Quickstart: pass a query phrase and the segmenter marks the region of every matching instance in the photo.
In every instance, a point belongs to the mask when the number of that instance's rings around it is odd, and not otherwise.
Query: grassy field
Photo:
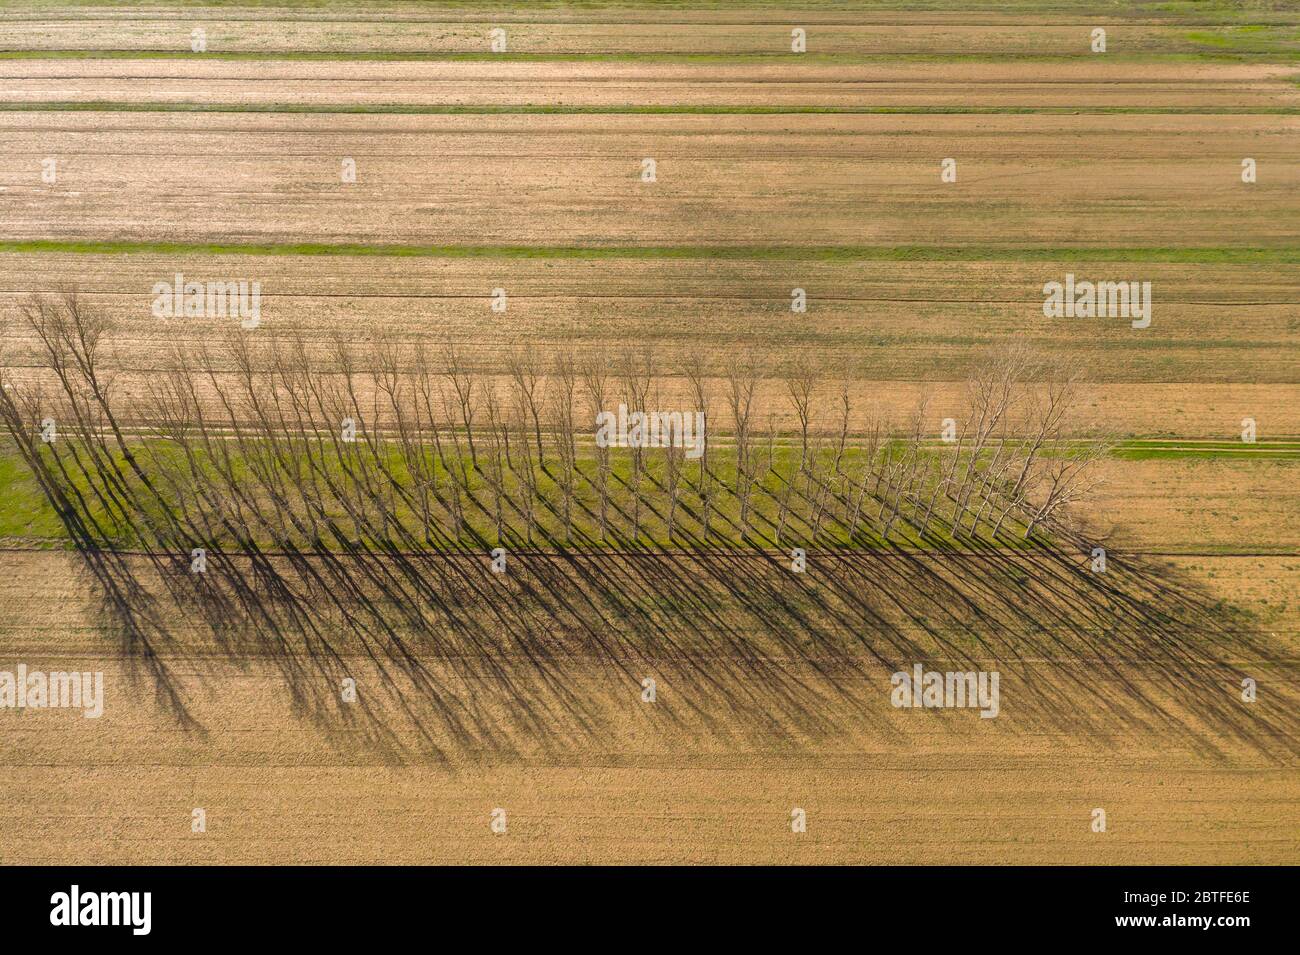
[[[633,534],[628,456],[616,455],[613,540],[598,540],[594,454],[583,432],[580,546],[566,546],[555,510],[527,546],[511,517],[508,574],[490,571],[491,517],[479,512],[462,542],[430,544],[410,502],[380,534],[339,495],[315,517],[337,534],[317,551],[305,532],[222,534],[210,579],[195,584],[186,548],[157,549],[177,506],[133,528],[96,503],[104,550],[88,549],[0,431],[0,667],[105,672],[105,715],[0,709],[0,863],[1298,863],[1300,620],[1300,18],[1286,3],[1040,0],[883,2],[356,3],[351,0],[133,3],[26,0],[0,7],[0,377],[40,409],[57,409],[58,380],[22,303],[67,289],[113,325],[99,356],[132,447],[167,464],[148,402],[179,362],[240,334],[238,318],[154,316],[156,282],[259,282],[259,346],[394,347],[408,370],[418,349],[453,348],[482,387],[509,391],[512,355],[550,362],[635,352],[651,360],[648,388],[667,409],[690,406],[686,364],[698,359],[717,403],[726,406],[729,362],[753,363],[753,419],[778,450],[756,493],[759,530],[745,534],[732,501],[705,532],[688,462],[682,540],[652,508]],[[943,470],[942,421],[969,417],[968,382],[992,353],[1013,343],[1078,376],[1079,404],[1051,458],[1107,445],[1071,527],[1030,542],[950,533],[774,536],[784,479],[796,471],[798,418],[787,394],[790,367],[807,369],[822,456],[835,441],[841,392],[854,398],[843,425],[854,448],[882,421],[895,442],[924,398],[919,458]],[[893,708],[889,674],[919,662],[931,669],[1001,671],[1002,714]],[[1150,281],[1151,322],[1044,315],[1045,282]],[[240,375],[224,365],[194,391],[205,413],[245,421],[247,406],[222,407]],[[736,481],[736,429],[718,412],[712,463],[722,483]],[[274,530],[273,496],[244,457],[234,468]],[[221,514],[242,489],[215,481],[204,515]],[[488,830],[493,808],[509,811],[508,836]],[[791,572],[794,542],[808,544],[806,572]],[[790,832],[791,807],[808,810],[808,833]],[[645,480],[662,488],[666,463],[653,457]],[[540,499],[556,506],[554,457]],[[1111,819],[1106,834],[1088,828],[1096,806]],[[103,493],[140,496],[137,476]],[[469,485],[487,507],[491,492],[478,471]],[[207,809],[208,832],[190,832],[195,807]],[[807,53],[790,52],[793,28],[806,29]]]

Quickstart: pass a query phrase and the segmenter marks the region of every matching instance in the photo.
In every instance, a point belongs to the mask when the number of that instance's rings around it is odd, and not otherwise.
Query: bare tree
[[[589,410],[590,420],[594,423],[598,415],[608,410],[609,384],[608,356],[603,352],[595,352],[583,363],[581,373]],[[608,532],[609,482],[611,471],[611,453],[609,447],[598,442],[596,446],[597,470],[595,484],[599,500],[598,511],[599,532],[602,542],[607,540]]]
[[[546,402],[546,382],[540,370],[537,350],[530,348],[514,348],[507,358],[507,367],[516,389],[520,411],[526,414],[531,423],[536,441],[537,457],[540,466],[545,469],[545,452],[540,421],[542,409]]]
[[[576,422],[575,404],[576,400],[577,372],[573,356],[565,355],[555,359],[553,375],[556,385],[554,392],[557,436],[560,464],[560,486],[565,539],[566,544],[571,542],[573,526],[573,510],[576,487],[577,451],[575,442]]]
[[[1025,503],[1025,510],[1028,520],[1022,536],[1030,538],[1039,527],[1055,518],[1059,518],[1066,509],[1093,493],[1102,480],[1094,465],[1109,453],[1110,443],[1098,441],[1078,444],[1047,460],[1043,467],[1043,492],[1038,504]]]
[[[701,525],[704,540],[708,540],[711,533],[711,510],[713,502],[713,491],[712,476],[709,466],[709,447],[711,442],[705,437],[710,426],[711,396],[707,373],[702,360],[698,354],[694,354],[683,363],[683,372],[688,381],[692,399],[698,412],[702,413],[705,424],[705,432],[698,437],[705,442],[699,462],[696,483],[696,488],[701,504]]]
[[[532,546],[537,523],[536,512],[539,493],[537,471],[545,465],[540,457],[534,462],[533,448],[529,440],[530,419],[534,410],[534,391],[530,386],[535,379],[526,378],[522,380],[516,379],[513,391],[513,414],[519,459],[518,466],[514,465],[522,490],[522,506],[527,542]],[[540,447],[540,427],[536,428],[539,449]]]
[[[1026,492],[1032,482],[1032,476],[1043,450],[1059,440],[1064,425],[1074,410],[1077,400],[1079,375],[1058,364],[1046,364],[1042,366],[1046,379],[1041,386],[1030,391],[1028,401],[1027,425],[1019,469],[1014,480],[1003,496],[1003,505],[991,532],[997,538],[1008,515],[1024,505]]]
[[[809,448],[809,436],[811,409],[816,383],[815,374],[807,361],[801,357],[787,364],[784,371],[783,380],[789,400],[794,410],[800,431],[800,458],[799,471],[801,475],[806,473]]]
[[[473,424],[476,405],[474,389],[475,379],[464,363],[463,358],[453,342],[448,338],[444,348],[443,359],[447,369],[446,374],[451,384],[458,405],[468,444],[470,462],[475,468],[479,467],[473,435]]]
[[[508,438],[509,423],[502,408],[496,387],[490,384],[484,390],[484,406],[488,419],[488,448],[485,454],[486,466],[481,470],[492,496],[492,512],[496,542],[504,543],[504,519],[506,458],[505,445]]]
[[[644,416],[647,411],[647,399],[653,375],[653,360],[648,351],[637,354],[628,349],[622,354],[620,364],[620,375],[629,414],[640,413],[643,417],[642,431],[645,429]],[[629,481],[633,512],[633,539],[639,541],[641,533],[641,511],[642,505],[641,484],[645,466],[644,444],[646,436],[643,432],[640,440],[628,440],[631,445],[631,472]]]
[[[748,537],[750,498],[753,480],[752,441],[752,416],[758,377],[756,365],[751,356],[733,358],[727,365],[726,374],[728,390],[727,398],[732,417],[736,450],[736,492],[739,503],[739,524],[742,539]]]
[[[929,397],[927,393],[922,393],[914,410],[906,436],[904,449],[898,460],[890,469],[888,479],[888,506],[882,505],[883,528],[882,536],[887,539],[895,523],[902,513],[903,505],[914,495],[917,469],[923,454],[923,445]]]
[[[1031,361],[1029,352],[1022,347],[1016,346],[998,353],[993,353],[978,367],[968,382],[967,391],[972,423],[970,443],[966,453],[966,466],[954,489],[955,510],[952,522],[955,532],[960,532],[972,496],[979,485],[977,475],[982,465],[986,464],[985,452],[1011,408],[1017,385],[1027,370]]]

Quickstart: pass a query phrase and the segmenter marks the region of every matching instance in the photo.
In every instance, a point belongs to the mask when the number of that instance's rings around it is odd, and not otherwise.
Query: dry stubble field
[[[924,391],[934,423],[958,411],[965,376],[991,345],[1016,340],[1077,367],[1088,381],[1079,438],[1116,434],[1131,446],[1103,462],[1107,480],[1085,518],[1143,567],[1143,608],[1186,598],[1236,608],[1235,626],[1170,646],[1140,618],[1106,634],[1058,621],[995,608],[980,626],[942,606],[868,622],[882,605],[948,569],[942,554],[901,572],[879,556],[847,571],[854,587],[815,589],[839,564],[814,557],[808,601],[842,601],[825,616],[762,615],[738,592],[631,621],[608,611],[584,634],[564,609],[588,595],[581,570],[542,568],[506,585],[519,633],[547,638],[486,659],[453,642],[448,652],[417,651],[419,681],[403,683],[365,641],[339,631],[326,666],[308,645],[240,632],[221,639],[183,612],[168,620],[155,666],[126,655],[90,573],[6,446],[0,461],[0,668],[104,670],[105,715],[0,710],[0,862],[1298,863],[1296,713],[1267,708],[1297,690],[1300,563],[1300,162],[1300,23],[1287,4],[1013,4],[747,6],[365,7],[334,3],[281,7],[10,4],[0,10],[0,363],[20,384],[43,381],[36,341],[15,317],[24,296],[71,286],[114,319],[115,388],[139,400],[176,345],[193,348],[232,332],[228,319],[154,319],[151,286],[173,276],[262,282],[261,339],[455,341],[479,374],[503,377],[509,347],[578,355],[645,342],[662,359],[664,395],[684,398],[677,359],[752,353],[768,363],[757,404],[792,428],[776,364],[800,356],[817,368],[825,401],[845,381],[872,411],[900,423]],[[928,667],[959,659],[1003,672],[1001,716],[892,709],[888,676],[922,645]],[[1043,318],[1041,285],[1065,275],[1153,282],[1153,322]],[[603,557],[639,608],[710,574]],[[766,598],[793,599],[790,581],[769,565],[740,578]],[[1255,418],[1268,453],[1224,452],[1206,442],[1237,442],[1243,417]],[[342,671],[358,680],[357,711],[327,701]],[[1238,701],[1237,673],[1259,674],[1258,709]],[[465,593],[454,603],[468,620],[499,598]],[[722,625],[727,638],[696,654],[691,639]],[[792,26],[808,29],[808,54],[788,54]],[[845,594],[880,586],[870,614]],[[508,52],[489,53],[488,30],[507,28]],[[808,289],[807,314],[789,311],[792,287]],[[645,675],[659,677],[657,703],[640,701]],[[508,834],[489,831],[493,808],[508,810]],[[1108,30],[1107,53],[1088,52],[1095,26]],[[808,832],[790,832],[793,806],[808,810]],[[510,290],[508,312],[488,308],[496,287]],[[839,636],[858,647],[851,656],[822,649]],[[1107,832],[1089,831],[1093,808],[1107,809]],[[207,53],[189,52],[194,27],[205,28]],[[945,157],[957,158],[957,182],[939,181]],[[340,182],[342,158],[356,160],[357,182]],[[191,832],[192,808],[207,810],[207,832]],[[1257,160],[1258,181],[1242,183],[1242,158]],[[656,182],[640,181],[644,157],[656,159]]]

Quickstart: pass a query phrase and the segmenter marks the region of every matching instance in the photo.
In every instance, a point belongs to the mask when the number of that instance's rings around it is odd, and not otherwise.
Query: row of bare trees
[[[717,370],[696,356],[667,373],[648,351],[545,358],[521,349],[506,355],[505,374],[487,374],[451,342],[438,349],[379,340],[360,349],[336,338],[321,342],[236,335],[217,345],[175,353],[169,367],[126,395],[104,367],[110,329],[105,317],[68,295],[30,299],[21,311],[42,355],[40,377],[21,381],[1,371],[0,417],[52,504],[88,547],[130,543],[171,552],[195,549],[459,549],[497,546],[693,546],[722,544],[863,546],[1031,536],[1058,526],[1095,485],[1102,444],[1067,439],[1079,382],[1021,349],[1004,350],[981,365],[968,382],[967,405],[949,442],[936,441],[925,399],[900,429],[873,415],[857,415],[847,383],[830,394],[811,365],[792,361],[775,370],[793,428],[782,431],[759,386],[773,374],[748,355],[737,355]],[[590,439],[596,414],[622,403],[635,412],[659,409],[666,379],[677,378],[710,430],[702,456],[692,459],[682,447],[602,448]]]

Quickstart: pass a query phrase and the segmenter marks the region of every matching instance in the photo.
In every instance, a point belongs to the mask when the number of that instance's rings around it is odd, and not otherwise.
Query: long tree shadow
[[[270,662],[287,687],[297,710],[331,735],[398,762],[417,753],[457,759],[569,750],[603,739],[631,706],[652,723],[767,748],[796,747],[864,732],[886,740],[898,734],[888,712],[889,674],[922,662],[928,669],[1001,670],[1004,711],[1017,725],[1106,739],[1125,733],[1220,755],[1226,743],[1242,743],[1279,760],[1296,755],[1291,668],[1242,617],[1172,576],[1170,569],[1114,555],[1104,576],[1092,573],[1067,545],[1039,543],[1018,549],[973,546],[921,554],[905,550],[813,552],[805,573],[794,573],[781,553],[696,542],[691,548],[508,550],[506,574],[493,573],[487,556],[448,547],[378,552],[357,546],[335,551],[213,554],[206,574],[191,574],[187,561],[82,550],[109,615],[133,641],[123,648],[157,661],[186,652],[175,634],[177,618],[209,635],[230,663]],[[190,718],[166,665],[152,666],[160,695],[183,722]],[[1242,703],[1239,683],[1248,676],[1269,687],[1257,702]],[[340,684],[365,672],[356,702],[341,701]],[[643,707],[639,693],[647,677],[659,687],[659,705]]]

